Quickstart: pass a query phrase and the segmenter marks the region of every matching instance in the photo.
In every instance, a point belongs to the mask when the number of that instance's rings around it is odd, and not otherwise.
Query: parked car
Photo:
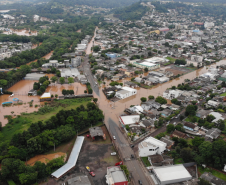
[[[121,161],[116,163],[115,162],[115,166],[123,165],[123,161]]]
[[[131,148],[134,148],[134,145],[130,145]]]
[[[86,167],[87,171],[91,172],[90,171],[90,169],[87,165]]]
[[[90,174],[90,175],[94,177],[95,177],[94,171],[93,173],[92,171],[88,173]]]
[[[131,154],[131,158],[134,158],[134,156],[135,155]]]
[[[143,185],[141,180],[138,180],[139,185]]]
[[[89,134],[85,136],[87,136],[88,139],[90,136]]]
[[[113,139],[116,140],[116,138],[117,137],[113,136]]]
[[[117,154],[115,153],[117,152],[112,152],[111,154],[112,156]]]

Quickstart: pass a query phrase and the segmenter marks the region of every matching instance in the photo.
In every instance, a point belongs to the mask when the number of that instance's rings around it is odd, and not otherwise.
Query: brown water
[[[97,26],[94,32],[94,36],[93,37],[87,46],[86,53],[87,54],[91,54],[92,53],[91,49],[93,46],[93,42],[96,36],[96,32],[98,29],[98,28]]]
[[[10,31],[4,31],[3,34],[8,34],[6,35],[15,34],[22,36],[37,36],[38,34],[38,32],[36,31],[32,31],[24,29],[20,30],[14,29],[10,29]]]
[[[191,80],[205,73],[209,70],[205,67],[202,68],[182,76],[178,78],[162,84],[159,84],[155,86],[150,89],[139,88],[135,88],[138,90],[137,94],[128,98],[121,100],[117,102],[113,103],[106,99],[100,87],[100,97],[99,97],[95,94],[94,93],[94,97],[98,98],[98,102],[99,108],[103,110],[105,117],[106,122],[107,121],[109,117],[110,118],[114,120],[118,123],[118,116],[123,113],[124,109],[130,107],[130,105],[140,105],[141,101],[139,98],[144,97],[148,98],[149,95],[152,95],[156,97],[158,96],[162,96],[163,92],[168,88],[171,88],[172,86],[176,86],[179,84],[183,83],[185,79],[189,79]],[[215,64],[211,65],[212,66],[216,67],[216,65],[226,64],[226,60],[223,60]],[[105,81],[107,85],[108,83],[109,85],[110,81]],[[123,79],[122,82],[127,81],[127,79]]]
[[[4,115],[19,115],[23,112],[30,113],[37,110],[39,108],[35,108],[35,105],[41,105],[40,101],[39,96],[28,96],[27,94],[33,87],[34,82],[38,82],[37,81],[27,80],[22,80],[17,83],[8,89],[8,90],[13,92],[14,93],[14,97],[9,97],[9,95],[1,95],[0,98],[0,123],[1,121],[3,126],[4,126],[8,123],[8,119],[4,119]],[[50,84],[50,85],[46,90],[46,92],[50,92],[52,94],[58,94],[58,96],[62,96],[62,91],[63,89],[70,90],[74,90],[75,94],[84,94],[84,90],[86,90],[86,86],[76,82],[70,85],[68,84],[62,84],[64,85],[58,84]],[[27,104],[19,105],[13,105],[9,107],[2,107],[2,103],[5,102],[12,101],[13,103],[13,98],[19,98],[17,99],[24,101],[22,102]],[[32,99],[33,101],[33,107],[29,107],[28,101],[29,103]],[[50,78],[55,75],[51,74],[45,74]],[[14,112],[13,114],[10,112]]]
[[[62,152],[58,152],[56,153],[44,155],[38,155],[30,159],[26,162],[26,164],[32,166],[34,165],[36,161],[39,161],[46,164],[47,163],[51,160],[59,157],[64,156],[64,161],[66,161],[67,155],[67,154]]]

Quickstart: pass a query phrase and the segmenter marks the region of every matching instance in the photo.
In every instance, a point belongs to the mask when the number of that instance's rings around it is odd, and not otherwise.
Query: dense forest
[[[103,120],[104,116],[102,112],[94,103],[88,102],[87,107],[81,106],[75,109],[67,110],[62,110],[48,120],[44,122],[40,121],[36,123],[31,124],[29,128],[23,132],[15,133],[10,140],[6,140],[2,139],[0,142],[0,160],[2,163],[2,169],[0,175],[0,179],[4,180],[11,179],[18,184],[33,184],[37,179],[41,179],[47,176],[52,172],[52,168],[56,168],[57,164],[55,166],[49,167],[48,166],[39,163],[32,167],[27,166],[28,170],[24,170],[25,166],[23,161],[38,154],[42,154],[48,151],[53,148],[54,144],[57,146],[64,142],[71,140],[76,134],[78,132],[92,125],[95,125]],[[22,117],[18,116],[18,118],[13,119],[9,119],[8,125],[12,125],[17,124],[24,121]],[[37,114],[42,114],[42,112],[47,112],[45,111],[49,108],[44,106],[40,108]],[[10,168],[11,164],[15,164],[15,166]],[[2,129],[8,129],[7,126]],[[38,168],[41,164],[43,167]],[[27,182],[28,183],[24,183],[26,178]],[[19,166],[23,167],[21,170]],[[21,178],[22,175],[25,179]]]
[[[142,5],[138,2],[139,3],[135,3],[129,6],[124,8],[116,9],[114,12],[114,17],[120,18],[119,19],[124,21],[127,20],[140,20],[143,15],[144,17],[145,13],[150,9],[147,7]]]

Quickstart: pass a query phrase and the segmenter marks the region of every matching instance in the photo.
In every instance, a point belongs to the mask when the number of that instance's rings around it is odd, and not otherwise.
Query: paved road
[[[123,159],[124,163],[127,167],[132,176],[135,185],[138,184],[138,180],[142,180],[143,185],[147,185],[152,184],[154,185],[154,182],[150,182],[148,177],[148,173],[143,169],[136,158],[132,159],[131,156],[132,153],[135,157],[135,155],[134,151],[131,148],[128,142],[122,133],[119,129],[120,129],[116,123],[113,120],[109,118],[109,119],[106,123],[107,126],[112,136],[114,135],[116,138],[116,140],[114,140],[115,143],[120,152]]]
[[[90,65],[88,61],[89,61],[88,57],[85,57],[84,60],[83,65],[82,63],[83,67],[85,76],[86,75],[89,82],[90,83],[93,90],[98,96],[100,96],[98,84],[97,80],[94,78],[92,73],[90,69]]]

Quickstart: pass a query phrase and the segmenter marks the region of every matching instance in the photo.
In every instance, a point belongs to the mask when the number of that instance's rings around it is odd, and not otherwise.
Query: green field
[[[174,164],[183,164],[184,162],[182,158],[177,158],[174,160]]]
[[[226,96],[226,92],[222,94],[219,95],[222,96]]]
[[[203,168],[199,166],[198,169],[198,171],[202,174],[205,172],[211,172],[212,174],[213,175],[225,181],[226,181],[226,175],[217,171],[210,168]]]
[[[92,98],[80,98],[76,99],[70,99],[60,100],[54,101],[52,105],[47,105],[43,107],[39,108],[39,110],[42,109],[42,112],[38,111],[32,112],[34,113],[29,113],[23,114],[17,118],[14,119],[4,127],[3,127],[2,131],[0,135],[0,140],[2,139],[6,140],[10,140],[15,133],[18,133],[28,129],[31,124],[39,121],[43,121],[43,122],[47,120],[52,116],[56,115],[59,111],[63,109],[66,110],[75,109],[81,105],[82,105],[86,106],[89,101],[90,103],[91,99]]]
[[[167,59],[171,62],[169,63],[174,63],[176,59],[171,57],[166,57],[166,59]]]
[[[151,166],[150,161],[149,163],[148,157],[141,157],[142,160],[146,167],[147,166]]]

